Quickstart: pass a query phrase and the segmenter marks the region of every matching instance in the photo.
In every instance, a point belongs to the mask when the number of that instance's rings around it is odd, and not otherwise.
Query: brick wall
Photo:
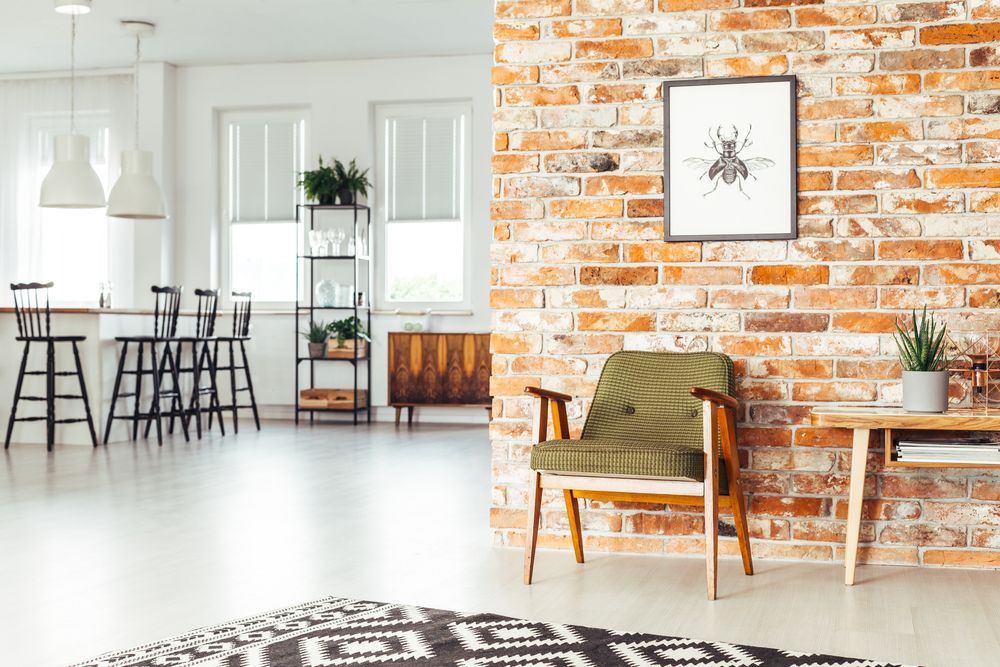
[[[809,427],[809,407],[825,401],[898,402],[901,388],[890,332],[897,313],[928,303],[954,325],[968,322],[1000,329],[1000,51],[1000,0],[823,4],[806,0],[496,0],[492,287],[494,379],[492,524],[497,544],[522,545],[528,473],[530,403],[521,389],[535,383],[576,396],[569,412],[577,434],[605,358],[619,349],[682,350],[698,339],[737,360],[743,409],[740,432],[755,554],[764,557],[828,560],[843,558],[850,433]],[[663,243],[661,83],[662,79],[785,74],[799,75],[799,240]],[[884,499],[866,504],[862,560],[904,564],[1000,566],[1000,476],[942,469],[870,474],[866,492]],[[701,553],[702,518],[681,508],[589,502],[584,519],[589,549],[635,552]],[[567,526],[561,498],[546,496],[541,546],[567,546]],[[880,451],[870,456],[869,471],[879,468]],[[735,542],[724,539],[723,552],[735,552]]]

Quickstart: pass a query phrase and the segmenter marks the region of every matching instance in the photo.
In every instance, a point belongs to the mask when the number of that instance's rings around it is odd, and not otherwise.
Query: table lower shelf
[[[936,469],[947,468],[1000,469],[1000,463],[945,461],[902,461],[896,458],[896,448],[892,438],[895,430],[918,431],[923,429],[899,429],[883,428],[884,462],[885,468],[925,468]]]

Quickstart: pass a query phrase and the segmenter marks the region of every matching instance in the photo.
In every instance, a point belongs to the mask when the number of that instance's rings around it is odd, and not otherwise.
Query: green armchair
[[[725,355],[714,353],[662,353],[629,351],[613,354],[605,364],[580,439],[570,439],[566,405],[573,397],[533,386],[524,390],[535,397],[531,461],[532,475],[524,566],[524,582],[531,584],[543,488],[563,489],[577,563],[585,561],[578,499],[684,504],[704,507],[708,598],[714,601],[717,587],[718,513],[721,506],[732,510],[745,573],[753,574],[743,491],[740,484],[735,426],[737,405],[733,362]],[[552,412],[554,439],[547,441],[549,408]]]

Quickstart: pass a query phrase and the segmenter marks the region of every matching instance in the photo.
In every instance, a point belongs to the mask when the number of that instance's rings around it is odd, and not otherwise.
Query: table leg
[[[868,447],[870,433],[869,429],[858,428],[854,430],[852,453],[848,514],[847,537],[845,556],[845,585],[854,585],[856,563],[860,532]]]

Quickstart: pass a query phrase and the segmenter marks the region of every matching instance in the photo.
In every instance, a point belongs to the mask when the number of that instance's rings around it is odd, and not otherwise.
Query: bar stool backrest
[[[10,284],[13,295],[16,319],[20,338],[48,337],[50,333],[50,322],[49,289],[53,287],[54,282],[42,283],[24,283]],[[44,290],[44,306],[38,294]]]
[[[233,291],[232,298],[234,304],[232,336],[245,338],[249,337],[251,310],[252,292],[239,292]]]
[[[215,324],[217,315],[219,291],[211,289],[199,289],[195,289],[195,294],[198,298],[198,304],[196,316],[196,336],[200,338],[207,338],[215,336]]]
[[[154,324],[154,338],[170,338],[176,336],[177,325],[181,295],[183,291],[183,286],[152,286],[151,290],[155,295]]]

